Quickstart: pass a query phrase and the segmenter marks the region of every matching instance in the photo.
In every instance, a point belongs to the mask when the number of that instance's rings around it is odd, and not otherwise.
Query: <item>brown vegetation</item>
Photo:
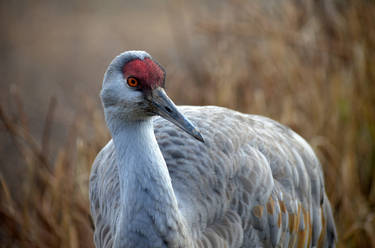
[[[188,6],[172,3],[167,8],[170,25],[177,49],[178,63],[167,63],[167,92],[179,103],[221,105],[245,112],[266,115],[291,127],[303,136],[313,146],[323,166],[328,194],[332,204],[339,235],[339,247],[375,247],[375,62],[375,1],[292,1],[249,1],[233,0],[215,7],[215,13],[194,11],[200,9],[196,3]],[[97,153],[109,138],[99,104],[94,103],[90,94],[80,99],[80,109],[70,122],[63,123],[62,112],[56,108],[56,99],[52,96],[44,115],[38,114],[40,131],[37,136],[29,120],[31,115],[25,111],[24,96],[14,86],[10,92],[0,94],[10,100],[0,106],[0,131],[7,136],[21,163],[21,174],[18,181],[2,172],[5,167],[12,168],[10,163],[4,163],[0,172],[0,242],[2,247],[92,247],[92,225],[90,219],[88,192],[88,179],[91,164]],[[53,125],[58,119],[66,134],[63,142],[54,140]],[[95,75],[96,85],[100,85],[101,78]],[[190,89],[182,91],[182,86]]]

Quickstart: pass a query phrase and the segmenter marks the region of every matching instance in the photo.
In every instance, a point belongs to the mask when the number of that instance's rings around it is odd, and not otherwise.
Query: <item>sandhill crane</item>
[[[113,60],[106,71],[100,95],[104,110],[106,122],[113,139],[101,150],[93,164],[90,179],[90,191],[91,211],[95,229],[94,240],[96,247],[285,247],[335,247],[336,231],[329,201],[325,192],[322,170],[318,159],[306,141],[290,129],[266,117],[244,114],[221,107],[211,106],[200,107],[186,106],[176,107],[164,92],[165,71],[148,53],[141,51],[129,51],[121,54]]]

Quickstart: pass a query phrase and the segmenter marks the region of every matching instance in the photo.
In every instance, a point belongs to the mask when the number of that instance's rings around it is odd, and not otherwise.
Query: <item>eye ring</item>
[[[138,80],[134,77],[128,77],[127,80],[127,84],[131,87],[137,87],[139,84]]]

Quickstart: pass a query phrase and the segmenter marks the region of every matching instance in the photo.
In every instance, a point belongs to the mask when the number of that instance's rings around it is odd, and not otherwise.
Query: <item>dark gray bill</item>
[[[191,135],[199,141],[204,142],[203,138],[197,128],[183,115],[180,112],[170,98],[168,97],[163,88],[159,87],[154,89],[153,89],[151,93],[148,97],[148,99],[151,103],[153,107],[153,112],[159,115],[179,127],[186,132]]]

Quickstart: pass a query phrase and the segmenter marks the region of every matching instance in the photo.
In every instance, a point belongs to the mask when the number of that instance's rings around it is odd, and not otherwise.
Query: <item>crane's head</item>
[[[109,66],[105,74],[102,89],[100,94],[106,117],[107,122],[113,119],[121,121],[135,121],[144,120],[154,115],[158,115],[170,121],[197,139],[203,142],[203,138],[197,129],[188,119],[181,114],[175,105],[167,95],[164,89],[165,79],[165,70],[147,53],[143,51],[128,51],[121,54],[114,59]]]

